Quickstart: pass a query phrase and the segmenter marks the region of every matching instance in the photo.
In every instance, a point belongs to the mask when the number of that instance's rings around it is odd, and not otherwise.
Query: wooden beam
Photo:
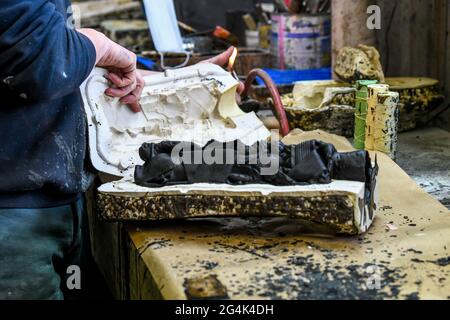
[[[357,46],[358,44],[362,44],[374,46],[376,42],[375,31],[367,28],[367,8],[374,1],[366,0],[357,1],[351,0],[332,0],[332,55],[333,65],[337,54],[340,49],[345,46]]]
[[[436,58],[438,60],[433,68],[436,68],[442,85],[445,91],[446,97],[446,101],[443,106],[443,109],[450,104],[450,60],[450,39],[449,35],[450,31],[450,4],[444,0],[439,0],[440,4],[436,9],[441,15],[441,20],[439,24],[436,28],[436,42],[438,43],[439,47]],[[442,113],[435,121],[435,124],[444,129],[450,132],[450,108],[447,111]]]

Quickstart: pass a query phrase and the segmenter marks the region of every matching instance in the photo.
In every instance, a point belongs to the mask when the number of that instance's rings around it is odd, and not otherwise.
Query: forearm
[[[102,58],[108,55],[108,46],[115,44],[102,33],[93,29],[83,28],[76,30],[81,33],[90,39],[94,46],[96,51],[96,64],[98,64]],[[136,69],[142,77],[153,75],[160,73],[161,72],[147,70],[143,69]]]
[[[93,29],[83,28],[81,29],[77,29],[77,31],[81,33],[87,37],[91,41],[95,48],[96,54],[96,60],[95,64],[98,64],[101,59],[107,54],[109,42],[113,42],[107,38],[104,34]]]

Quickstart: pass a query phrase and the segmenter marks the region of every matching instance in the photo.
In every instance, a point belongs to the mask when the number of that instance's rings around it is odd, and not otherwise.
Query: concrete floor
[[[426,191],[435,197],[450,210],[450,132],[434,127],[428,127],[399,134],[398,146],[397,163],[401,167]]]

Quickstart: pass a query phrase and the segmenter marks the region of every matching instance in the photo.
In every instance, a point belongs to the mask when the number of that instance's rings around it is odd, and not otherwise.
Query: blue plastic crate
[[[262,69],[267,72],[274,82],[278,85],[292,84],[298,81],[315,80],[328,80],[332,79],[331,68],[322,68],[318,69],[298,70],[290,70],[268,69]],[[264,85],[263,81],[257,77],[256,80],[259,85]]]

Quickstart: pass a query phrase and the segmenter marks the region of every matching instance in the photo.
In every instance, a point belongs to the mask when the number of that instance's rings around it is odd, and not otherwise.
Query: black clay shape
[[[204,182],[213,183],[228,183],[228,178],[231,172],[232,165],[220,164],[184,164],[185,169],[187,178],[190,183],[200,183]]]
[[[370,159],[367,151],[361,151],[358,151],[346,153],[335,153],[332,158],[333,162],[333,178],[337,180],[345,180],[365,182],[367,179],[367,159]]]
[[[181,142],[165,141],[157,144],[149,143],[143,144],[139,151],[140,156],[145,162],[143,166],[136,166],[134,175],[136,184],[147,187],[159,187],[170,185],[200,183],[225,183],[233,185],[253,184],[257,183],[281,186],[290,185],[300,185],[318,183],[322,184],[330,183],[332,179],[365,182],[365,203],[369,209],[369,215],[373,216],[374,192],[378,170],[378,164],[372,167],[369,154],[365,151],[358,151],[346,153],[339,153],[332,144],[313,140],[294,145],[285,145],[281,142],[277,144],[279,166],[277,171],[271,175],[261,175],[263,168],[259,154],[250,156],[249,152],[252,148],[245,146],[239,141],[232,141],[234,164],[227,164],[224,157],[220,163],[206,164],[202,156],[199,164],[192,161],[195,160],[193,151],[204,152],[206,148],[212,144],[224,150],[231,145],[212,141],[202,148],[191,143],[183,143],[185,154],[180,154],[181,158],[176,161],[171,156],[173,148]],[[277,156],[272,152],[270,143],[265,149],[272,158]],[[255,146],[259,147],[267,142],[261,142]],[[236,151],[245,150],[244,154]],[[183,163],[188,159],[187,163]]]
[[[135,175],[135,184],[151,187],[160,187],[166,185],[200,183],[226,183],[236,185],[256,183],[262,183],[276,185],[300,185],[318,183],[330,183],[332,179],[366,182],[366,202],[368,202],[373,192],[377,168],[372,168],[369,155],[366,151],[360,151],[345,153],[339,153],[332,144],[312,140],[295,145],[285,145],[281,142],[276,145],[279,159],[279,166],[278,171],[271,175],[261,175],[263,167],[258,154],[250,157],[249,152],[254,147],[242,146],[241,141],[234,141],[230,144],[234,147],[232,156],[235,164],[205,163],[202,156],[200,163],[196,163],[193,151],[203,153],[208,146],[212,146],[225,149],[231,145],[212,141],[202,148],[191,143],[183,143],[185,147],[179,163],[171,158],[172,149],[181,142],[167,141],[156,144],[143,144],[139,151],[140,156],[145,162],[143,166],[136,166]],[[259,148],[263,144],[268,155],[275,157],[270,148],[274,146],[261,142],[255,146]],[[249,164],[249,159],[256,160],[256,163]],[[237,150],[245,150],[244,155]],[[189,163],[184,163],[185,159],[190,159]],[[226,163],[224,157],[220,163]],[[246,163],[241,163],[243,158]],[[239,158],[241,162],[235,161]]]
[[[146,147],[140,150],[140,153],[144,153],[146,159],[151,159],[148,163],[148,165],[140,166],[136,166],[135,171],[134,177],[136,182],[139,182],[140,185],[152,186],[159,185],[164,185],[169,181],[173,171],[176,166],[172,160],[169,154],[162,153],[155,155],[153,146],[146,145]],[[149,152],[149,154],[145,154],[145,152]]]
[[[247,184],[253,184],[262,182],[261,175],[259,169],[257,165],[243,165],[237,164],[232,167],[232,170],[228,178],[228,183],[233,184],[240,184],[238,185]]]
[[[311,141],[307,141],[297,145],[292,146],[291,149],[292,169],[288,172],[289,177],[298,182],[319,183],[330,183],[331,181],[330,173],[327,167],[328,159],[323,159],[319,153],[317,141],[313,140]]]

